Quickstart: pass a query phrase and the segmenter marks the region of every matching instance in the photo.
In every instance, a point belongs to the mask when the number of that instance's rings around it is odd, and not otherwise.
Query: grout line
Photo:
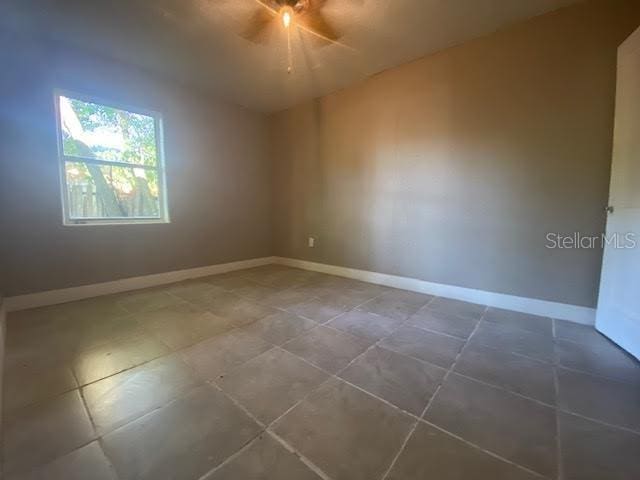
[[[556,438],[556,448],[557,476],[558,480],[564,480],[564,471],[563,452],[561,440],[560,425],[560,410],[557,408],[555,408],[555,414],[556,430],[555,434]],[[557,406],[559,399],[559,381],[556,369],[554,365],[553,370],[554,384],[554,388]]]
[[[433,334],[444,336],[450,338],[461,341],[466,342],[467,340],[466,338],[453,335],[442,332],[424,327],[416,324],[409,324],[407,326]]]
[[[310,362],[304,358],[277,345],[264,341],[273,346],[264,352],[260,353],[258,356],[274,349],[282,350],[328,375],[327,379],[308,392],[305,396],[277,418],[271,423],[274,423],[292,410],[313,393],[319,389],[326,383],[333,379],[336,379],[374,398],[392,408],[418,421],[424,422],[431,425],[430,423],[422,418],[436,397],[440,390],[442,385],[451,372],[470,380],[520,397],[537,403],[549,408],[554,408],[560,412],[565,413],[615,429],[626,431],[632,434],[640,435],[640,431],[636,431],[622,426],[610,424],[594,418],[587,417],[572,411],[561,409],[532,398],[511,391],[502,387],[485,382],[453,371],[455,364],[464,350],[468,346],[465,344],[457,356],[456,361],[447,372],[434,392],[420,417],[411,412],[407,411],[368,391],[359,386],[352,383],[338,375],[343,372],[369,350],[376,346],[376,343],[369,347],[340,370],[335,373],[332,373]],[[184,394],[177,397],[162,405],[156,407],[138,417],[127,422],[108,432],[105,432],[105,435],[125,426],[142,417],[154,412],[171,404],[187,394]],[[199,384],[187,392],[188,393],[204,384],[216,383],[213,379],[203,380],[196,370],[183,360],[182,360],[195,374]],[[443,369],[443,367],[398,352],[394,352],[425,364]],[[225,372],[225,376],[231,373],[256,357],[257,356],[238,365],[233,366],[229,371]],[[252,416],[246,409],[233,399],[233,403],[239,405],[242,410],[249,415],[261,425],[264,424]],[[466,443],[484,451],[482,448],[470,442],[466,441]],[[85,407],[90,417],[90,413],[85,402]],[[496,454],[491,454],[497,458],[503,458]],[[450,432],[440,429],[454,436],[456,436]],[[101,435],[96,437],[99,441],[102,437]],[[216,384],[216,389],[223,390]],[[468,337],[471,338],[475,331]],[[229,397],[227,393],[223,391],[225,395]],[[94,428],[98,436],[97,430]]]
[[[476,383],[513,395],[532,402],[540,405],[545,407],[555,409],[556,405],[549,403],[543,401],[514,391],[500,385],[490,383],[465,374],[463,374],[457,371],[453,371],[452,373],[457,376],[461,377]]]
[[[610,377],[601,375],[597,373],[591,372],[570,367],[560,364],[562,363],[557,363],[553,365],[561,369],[584,375],[611,382],[617,383],[625,386],[638,388],[640,385],[640,381],[633,381]]]
[[[527,467],[518,464],[513,461],[499,455],[467,440],[439,426],[424,419],[421,419],[420,422],[440,431],[475,449],[479,450],[488,455],[518,468],[534,475],[540,478],[549,479],[549,477],[532,470]]]
[[[97,428],[92,414],[88,406],[88,404],[83,392],[83,387],[77,386],[78,394],[80,397],[84,408],[90,421],[90,423],[94,432],[95,437],[97,438],[99,437]],[[75,372],[71,368],[70,370],[77,385],[79,385]]]
[[[303,463],[311,470],[315,473],[323,480],[333,480],[329,476],[305,456],[273,431],[268,428],[267,432],[272,438],[278,442],[287,450],[291,453],[297,456],[300,460]]]
[[[322,472],[322,479],[331,480],[322,470],[293,447],[280,438],[271,428],[276,423],[287,414],[305,400],[309,396],[318,390],[323,385],[328,382],[331,378],[329,378],[313,388],[302,398],[278,417],[267,424],[263,422],[256,417],[237,400],[230,394],[225,391],[213,380],[209,380],[208,383],[219,391],[233,403],[237,407],[241,410],[261,428],[261,433],[267,433],[273,436],[281,443],[286,444],[288,450],[292,452],[302,460],[304,459],[303,463],[312,469],[315,473]]]
[[[237,451],[228,457],[220,463],[210,470],[209,470],[199,477],[198,476],[198,480],[206,480],[217,471],[219,470],[239,456],[247,450],[257,441],[258,441],[263,434],[262,430],[257,436],[252,438],[246,443]]]
[[[640,436],[640,430],[635,430],[619,425],[612,424],[601,420],[585,416],[579,413],[575,412],[565,409],[561,408],[557,408],[558,412],[561,413],[574,416],[612,429],[624,431],[631,434],[635,435]]]
[[[392,460],[388,467],[384,472],[381,478],[382,480],[386,480],[393,469],[402,453],[405,449],[411,437],[412,437],[420,422],[418,419],[412,425],[409,430],[406,436],[401,444],[399,449],[392,459]],[[434,394],[439,390],[439,385]]]
[[[112,473],[115,475],[116,479],[117,480],[121,478],[116,468],[115,464],[109,456],[105,447],[104,442],[102,437],[98,437],[96,441],[104,456],[108,463],[111,468]]]
[[[360,355],[351,362],[347,366],[335,373],[330,372],[293,353],[279,347],[277,347],[290,354],[298,359],[328,375],[328,378],[316,386],[313,391],[315,391],[322,387],[326,383],[332,380],[336,380],[362,392],[386,404],[390,407],[403,413],[417,420],[418,418],[415,414],[405,410],[386,400],[345,379],[338,375],[341,373],[354,363]],[[280,418],[294,408],[292,407],[282,414]]]
[[[491,345],[483,343],[477,343],[474,345],[484,348],[499,352],[508,354],[540,364],[544,366],[552,366],[555,364],[552,362],[550,362],[536,358],[510,350],[504,348],[500,348],[495,345]]]
[[[321,474],[322,479],[331,480],[322,470],[305,457],[299,452],[280,437],[272,430],[272,426],[274,425],[313,394],[329,382],[333,380],[337,380],[343,382],[360,391],[386,404],[396,410],[406,414],[417,420],[419,420],[415,415],[405,411],[385,400],[374,395],[358,386],[351,383],[337,376],[347,369],[368,351],[373,348],[386,337],[393,334],[393,332],[388,335],[380,339],[351,360],[347,365],[335,373],[332,373],[285,349],[278,345],[274,345],[272,349],[278,349],[288,353],[327,374],[328,378],[313,388],[305,395],[293,405],[267,425],[258,419],[230,394],[226,392],[212,379],[206,382],[214,386],[231,401],[251,418],[268,433],[272,435],[290,451],[298,455],[301,460],[316,473]],[[398,328],[409,320],[410,315],[405,321],[400,324]],[[290,340],[290,341],[304,334],[304,332]]]
[[[237,400],[231,395],[221,388],[219,384],[213,380],[207,380],[205,383],[213,387],[222,394],[226,397],[237,407],[241,410],[261,427],[262,430],[264,430],[269,426],[266,424],[260,420],[254,415],[245,407]]]
[[[420,423],[420,421],[426,414],[432,403],[439,393],[442,386],[455,366],[458,359],[461,356],[464,349],[468,344],[470,340],[478,329],[484,315],[489,307],[485,307],[485,310],[479,321],[475,325],[474,329],[467,340],[461,348],[453,362],[441,380],[433,394],[425,406],[418,420],[413,424],[395,456],[393,458],[389,466],[383,475],[381,480],[386,480],[392,471],[401,455],[405,449],[410,439],[414,434]]]

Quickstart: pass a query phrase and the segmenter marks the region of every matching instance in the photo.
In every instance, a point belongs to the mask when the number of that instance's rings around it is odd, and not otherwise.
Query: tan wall
[[[601,250],[546,250],[546,232],[597,234],[603,232],[609,178],[614,108],[616,48],[640,21],[640,1],[592,1],[564,9],[383,73],[362,84],[274,115],[272,125],[275,168],[275,246],[279,255],[423,279],[429,281],[586,306],[595,306],[601,262]],[[316,249],[306,247],[309,234],[318,237]]]
[[[2,57],[0,123],[0,257],[0,291],[8,296],[264,256],[271,253],[269,174],[266,117],[154,79],[151,75],[106,60],[14,39],[0,46]],[[163,112],[169,207],[172,222],[165,225],[63,226],[58,172],[53,94],[54,86]]]

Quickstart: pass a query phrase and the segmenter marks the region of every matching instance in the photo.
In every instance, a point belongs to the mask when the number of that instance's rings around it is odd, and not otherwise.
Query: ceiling
[[[292,38],[294,72],[287,74],[287,45],[285,32],[276,22],[268,45],[254,44],[241,37],[239,33],[256,8],[262,8],[253,0],[3,0],[2,20],[11,26],[47,35],[56,40],[136,65],[183,83],[206,89],[249,108],[269,112],[284,109],[303,100],[320,96],[362,80],[375,73],[496,30],[513,23],[574,3],[579,0],[327,0],[324,15],[344,31],[341,45],[322,45],[308,34],[295,29]]]

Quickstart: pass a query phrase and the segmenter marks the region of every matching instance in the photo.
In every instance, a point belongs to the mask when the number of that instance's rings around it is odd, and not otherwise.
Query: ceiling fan
[[[269,39],[268,33],[275,23],[280,22],[287,31],[294,25],[299,27],[303,31],[312,35],[318,39],[327,43],[336,42],[343,34],[324,16],[322,9],[329,0],[255,0],[256,10],[250,18],[246,29],[240,34],[250,42],[261,44],[268,43]]]

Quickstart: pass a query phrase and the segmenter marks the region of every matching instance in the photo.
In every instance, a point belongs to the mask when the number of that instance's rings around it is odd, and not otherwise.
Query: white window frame
[[[63,225],[68,226],[109,225],[154,224],[170,223],[168,208],[165,169],[163,123],[161,112],[139,108],[121,104],[94,96],[81,94],[61,89],[54,89],[54,97],[56,124],[56,132],[63,218]],[[128,162],[112,161],[64,154],[63,139],[60,110],[60,97],[64,97],[101,105],[151,117],[154,119],[157,162],[155,167],[139,164],[133,164]],[[115,166],[129,168],[134,167],[149,170],[156,170],[158,174],[158,190],[159,216],[149,217],[71,218],[69,210],[69,192],[66,177],[66,162],[87,163],[98,165]]]

